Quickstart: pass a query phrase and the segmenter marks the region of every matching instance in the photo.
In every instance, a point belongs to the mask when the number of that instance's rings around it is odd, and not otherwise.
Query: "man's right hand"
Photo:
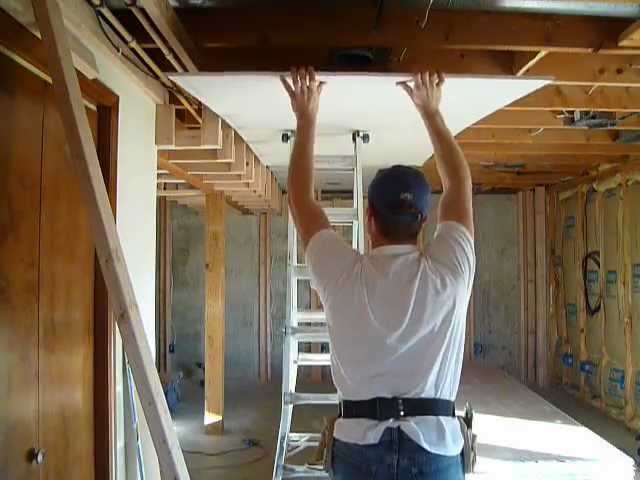
[[[418,73],[413,76],[413,87],[409,85],[409,81],[398,82],[398,84],[409,96],[421,115],[425,116],[430,116],[438,112],[442,96],[442,89],[445,82],[444,75],[440,72],[430,72],[426,72]]]

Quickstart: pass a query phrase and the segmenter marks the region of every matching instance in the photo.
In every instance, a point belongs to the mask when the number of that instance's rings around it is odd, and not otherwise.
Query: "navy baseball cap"
[[[395,165],[391,167],[379,170],[370,184],[368,190],[368,199],[370,204],[377,213],[387,218],[402,222],[412,223],[419,218],[424,220],[428,211],[431,188],[422,172],[415,168],[399,165]]]

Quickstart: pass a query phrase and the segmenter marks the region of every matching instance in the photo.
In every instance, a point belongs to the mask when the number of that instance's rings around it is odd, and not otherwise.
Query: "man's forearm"
[[[448,128],[440,112],[420,112],[427,129],[430,138],[434,148],[436,167],[441,178],[444,191],[452,185],[467,186],[471,187],[471,176],[468,164],[461,149]]]
[[[302,120],[298,122],[289,169],[288,182],[288,187],[289,201],[292,202],[310,200],[314,200],[314,193],[313,189],[314,181],[313,162],[315,130],[316,124],[315,120]]]

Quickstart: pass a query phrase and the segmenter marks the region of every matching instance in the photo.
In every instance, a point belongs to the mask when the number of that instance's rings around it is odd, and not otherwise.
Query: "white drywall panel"
[[[396,85],[396,81],[409,79],[406,75],[388,74],[319,74],[319,78],[327,82],[322,94],[318,123],[316,149],[316,155],[349,155],[354,152],[350,134],[354,130],[365,130],[371,132],[371,142],[361,148],[360,155],[365,172],[370,173],[378,168],[395,164],[420,165],[434,152],[420,118],[404,91]],[[288,98],[276,74],[268,73],[242,74],[228,73],[201,73],[197,74],[176,74],[172,76],[175,81],[221,116],[237,129],[264,162],[278,172],[286,173],[290,150],[290,146],[281,142],[281,131],[295,129],[295,121]],[[546,79],[535,78],[471,77],[454,76],[446,79],[441,110],[454,135],[487,115],[549,83]]]

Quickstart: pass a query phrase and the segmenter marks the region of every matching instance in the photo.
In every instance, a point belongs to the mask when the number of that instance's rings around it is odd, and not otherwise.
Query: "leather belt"
[[[392,419],[400,419],[409,417],[428,416],[455,417],[455,401],[433,398],[421,398],[377,397],[372,399],[355,401],[349,400],[343,400],[340,404],[340,412],[342,418],[364,418],[381,421]]]

